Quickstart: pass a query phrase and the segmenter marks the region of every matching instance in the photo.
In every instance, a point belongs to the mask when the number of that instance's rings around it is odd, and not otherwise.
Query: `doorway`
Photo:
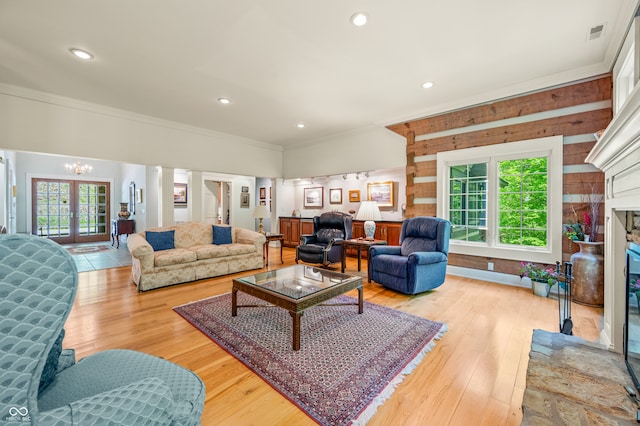
[[[203,195],[204,201],[204,214],[206,223],[217,224],[230,224],[229,207],[229,197],[230,187],[228,182],[222,181],[218,181],[204,180],[204,191]]]
[[[105,182],[32,178],[32,234],[48,238],[62,244],[105,241],[110,241],[110,184]]]

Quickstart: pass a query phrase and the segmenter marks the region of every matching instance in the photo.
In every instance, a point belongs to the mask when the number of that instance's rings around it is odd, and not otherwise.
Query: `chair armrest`
[[[317,239],[315,235],[311,234],[305,234],[300,236],[300,245],[313,244],[317,242]]]
[[[48,411],[40,412],[39,423],[60,425],[65,424],[142,424],[167,425],[171,424],[175,409],[173,395],[167,384],[159,378],[147,378],[121,387],[97,394]]]
[[[369,256],[372,257],[379,255],[385,254],[392,255],[401,255],[401,247],[399,246],[377,245],[369,247]]]
[[[433,252],[414,252],[408,256],[408,263],[413,264],[421,265],[426,264],[433,264],[442,262],[447,260],[447,256],[442,253],[443,252],[435,251]]]
[[[75,349],[63,349],[58,360],[57,373],[59,373],[65,369],[75,364]]]
[[[325,251],[329,251],[333,246],[334,245],[341,245],[344,240],[343,238],[332,238],[327,245],[325,249]]]

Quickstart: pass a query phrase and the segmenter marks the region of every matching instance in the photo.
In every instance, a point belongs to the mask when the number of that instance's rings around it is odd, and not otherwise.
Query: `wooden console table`
[[[127,235],[135,233],[135,220],[129,219],[112,219],[111,233],[112,241],[112,247],[117,241],[117,247],[119,249],[120,235]]]

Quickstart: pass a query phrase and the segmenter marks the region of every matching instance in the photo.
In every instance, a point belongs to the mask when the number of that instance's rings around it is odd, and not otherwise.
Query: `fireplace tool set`
[[[556,262],[556,267],[558,287],[559,322],[560,333],[572,335],[572,331],[573,325],[571,317],[571,310],[572,292],[571,288],[572,278],[572,268],[573,264],[570,262],[564,262],[564,271],[563,271],[560,262]]]

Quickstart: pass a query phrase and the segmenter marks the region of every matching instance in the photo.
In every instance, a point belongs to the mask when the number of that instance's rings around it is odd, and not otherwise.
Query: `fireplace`
[[[623,107],[614,117],[586,159],[605,173],[605,192],[604,221],[605,247],[604,257],[605,261],[604,280],[604,315],[600,341],[611,349],[619,353],[623,353],[623,346],[627,304],[629,297],[625,275],[626,265],[626,251],[629,246],[629,239],[640,244],[640,221],[636,212],[640,212],[640,85],[636,85]]]

